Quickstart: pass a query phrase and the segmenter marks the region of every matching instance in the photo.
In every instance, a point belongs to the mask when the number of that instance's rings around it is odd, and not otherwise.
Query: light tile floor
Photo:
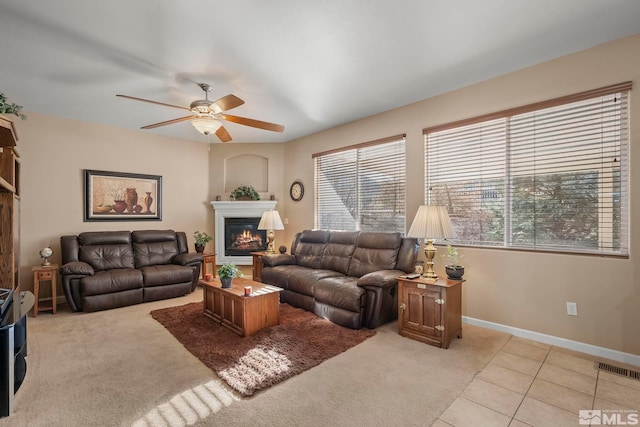
[[[619,363],[513,336],[504,347],[454,402],[450,406],[433,425],[437,427],[502,427],[542,426],[546,427],[579,426],[578,411],[596,409],[604,411],[632,411],[620,413],[620,425],[628,420],[627,415],[633,413],[640,418],[640,381],[598,370],[595,365],[596,360],[636,370],[640,368]]]

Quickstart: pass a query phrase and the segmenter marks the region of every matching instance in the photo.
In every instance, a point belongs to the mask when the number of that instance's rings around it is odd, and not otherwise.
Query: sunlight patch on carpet
[[[265,385],[276,383],[290,370],[292,363],[286,356],[264,346],[260,346],[250,350],[233,365],[218,372],[218,375],[228,383],[232,387],[237,390],[243,395],[249,394],[254,390],[264,388]]]
[[[132,427],[180,427],[192,425],[213,415],[225,407],[229,406],[238,399],[223,386],[221,382],[213,380],[184,391],[174,396],[167,402],[161,404],[151,410],[140,419],[132,423]]]

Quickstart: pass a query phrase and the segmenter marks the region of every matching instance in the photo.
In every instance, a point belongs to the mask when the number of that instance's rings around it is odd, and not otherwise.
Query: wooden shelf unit
[[[16,148],[17,140],[17,134],[12,120],[0,114],[0,288],[17,290],[20,282],[19,273],[20,209],[20,157]]]

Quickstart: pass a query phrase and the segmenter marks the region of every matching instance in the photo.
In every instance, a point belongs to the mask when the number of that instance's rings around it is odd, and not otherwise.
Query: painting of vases
[[[161,220],[161,176],[89,170],[85,170],[85,221],[102,221]],[[144,197],[139,195],[144,193]]]

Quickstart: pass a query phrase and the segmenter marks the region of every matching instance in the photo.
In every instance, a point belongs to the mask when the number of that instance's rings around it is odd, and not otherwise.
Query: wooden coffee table
[[[232,288],[222,288],[219,278],[209,281],[200,280],[199,284],[203,287],[204,295],[204,315],[210,318],[244,337],[254,334],[264,328],[277,325],[279,321],[279,292],[283,290],[277,287],[242,278],[234,278]],[[244,286],[252,286],[252,292],[251,296],[244,296]]]

